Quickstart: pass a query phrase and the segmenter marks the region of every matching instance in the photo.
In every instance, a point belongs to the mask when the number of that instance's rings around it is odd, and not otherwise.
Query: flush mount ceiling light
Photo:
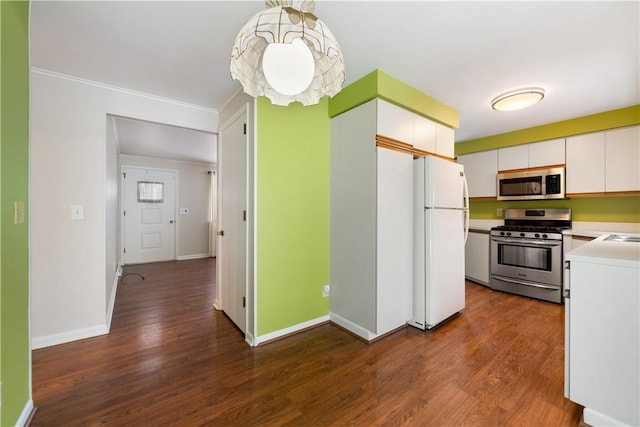
[[[502,94],[494,98],[491,103],[493,109],[501,111],[510,111],[522,109],[532,105],[538,102],[544,98],[545,92],[543,88],[531,87],[510,91]]]
[[[340,91],[345,80],[344,61],[338,44],[330,30],[314,14],[315,0],[266,0],[265,4],[267,9],[253,16],[237,35],[231,54],[230,72],[233,79],[240,82],[245,92],[252,97],[267,96],[273,104],[285,106],[296,101],[306,105],[316,105],[323,96],[333,96]]]

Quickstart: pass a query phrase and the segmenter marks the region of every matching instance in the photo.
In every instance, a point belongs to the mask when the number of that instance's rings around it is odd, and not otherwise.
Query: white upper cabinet
[[[436,123],[436,147],[435,152],[440,155],[452,159],[455,157],[454,152],[454,143],[455,145],[454,136],[454,129],[448,127],[440,124]]]
[[[498,170],[501,171],[517,169],[522,169],[561,165],[565,164],[565,138],[544,141],[502,148],[498,149]]]
[[[605,132],[597,132],[570,137],[566,138],[566,194],[591,193],[605,192]]]
[[[415,115],[413,123],[414,127],[413,142],[413,146],[418,149],[432,153],[437,153],[436,140],[436,123],[422,116]]]
[[[528,144],[529,150],[529,168],[563,165],[565,164],[565,138],[561,138]]]
[[[586,134],[567,138],[566,155],[566,190],[567,194],[640,191],[640,126],[634,126]]]
[[[524,169],[528,168],[528,155],[529,157],[528,145],[520,145],[503,148],[498,149],[498,170],[501,171],[517,169]]]
[[[454,158],[454,130],[386,101],[379,99],[377,101],[378,114],[377,119],[377,134],[389,138],[412,145],[416,149],[435,154],[452,159]]]
[[[403,142],[413,144],[413,128],[414,114],[409,111],[383,100],[378,100],[377,105],[377,132],[379,135],[394,139]]]
[[[469,197],[496,197],[496,177],[498,169],[498,153],[496,149],[457,156],[457,162],[464,165],[465,174],[467,179],[469,192]]]
[[[640,190],[640,126],[635,126],[608,131],[605,133],[606,145],[605,176],[605,191],[609,192],[630,191],[636,191]]]

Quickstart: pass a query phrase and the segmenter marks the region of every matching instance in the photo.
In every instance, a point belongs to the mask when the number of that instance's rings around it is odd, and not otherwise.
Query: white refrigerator
[[[465,308],[465,244],[468,233],[469,216],[468,205],[468,192],[463,165],[432,156],[414,159],[414,220],[413,314],[409,324],[423,330],[433,328]]]

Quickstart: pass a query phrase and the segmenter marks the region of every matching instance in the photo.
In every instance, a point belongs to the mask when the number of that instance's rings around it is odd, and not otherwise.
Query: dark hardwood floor
[[[118,289],[111,334],[33,351],[33,399],[37,409],[32,426],[114,425],[119,426],[344,426],[579,426],[582,408],[563,397],[563,306],[492,291],[467,281],[467,307],[461,315],[428,333],[408,327],[369,345],[329,324],[255,348],[248,347],[241,334],[224,314],[212,308],[215,290],[215,260],[206,259],[128,266]],[[147,279],[143,280],[131,273],[140,273]]]

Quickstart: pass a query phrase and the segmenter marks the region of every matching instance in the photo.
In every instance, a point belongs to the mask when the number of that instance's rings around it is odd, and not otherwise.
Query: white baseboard
[[[246,333],[245,338],[245,342],[250,346],[255,346],[254,342],[256,341],[251,333]]]
[[[207,253],[203,254],[198,254],[188,255],[178,256],[176,259],[180,261],[184,260],[199,259],[204,258],[208,258],[211,256]]]
[[[323,316],[318,318],[307,321],[296,325],[253,338],[253,345],[256,346],[262,343],[269,341],[306,329],[329,321],[329,316]]]
[[[79,340],[93,337],[108,334],[109,331],[106,324],[102,325],[86,328],[40,337],[32,338],[31,342],[32,350],[66,343]]]
[[[33,404],[33,400],[29,399],[31,400],[28,400],[21,414],[16,423],[16,427],[22,427],[26,426],[32,414],[34,408]]]
[[[375,339],[378,335],[373,333],[362,327],[334,313],[330,313],[329,316],[330,321],[349,331],[358,336],[368,341]]]
[[[217,298],[216,298],[213,303],[213,307],[217,310],[222,310],[219,299]]]
[[[583,411],[583,419],[584,423],[590,426],[596,427],[605,426],[609,427],[618,426],[628,426],[629,424],[623,422],[593,410],[589,408],[585,407]]]

